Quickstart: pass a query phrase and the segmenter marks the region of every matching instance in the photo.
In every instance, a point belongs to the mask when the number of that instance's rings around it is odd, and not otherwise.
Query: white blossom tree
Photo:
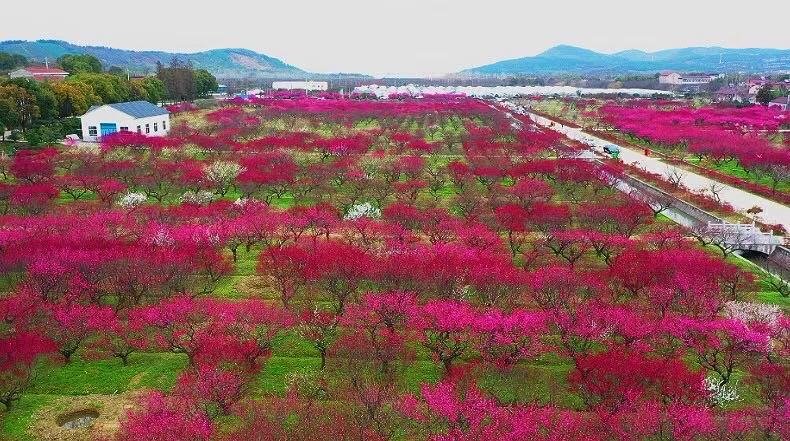
[[[130,192],[120,197],[117,203],[122,208],[131,210],[146,202],[148,198],[147,198],[146,194],[139,192]]]
[[[217,194],[221,197],[225,196],[230,189],[234,184],[237,177],[245,170],[242,166],[235,162],[229,161],[215,161],[204,168],[205,179],[213,185]]]

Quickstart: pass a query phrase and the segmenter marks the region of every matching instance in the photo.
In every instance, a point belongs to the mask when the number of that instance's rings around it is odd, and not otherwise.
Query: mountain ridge
[[[699,71],[733,72],[737,71],[760,72],[790,70],[790,49],[756,48],[737,49],[717,47],[696,47],[676,48],[650,52],[634,49],[625,50],[609,54],[569,45],[557,45],[534,56],[509,59],[461,70],[461,74],[539,74],[568,72],[583,73],[606,72],[656,72],[664,70]]]
[[[105,68],[116,66],[128,70],[134,74],[149,74],[155,72],[157,62],[166,65],[175,57],[192,63],[194,67],[206,69],[219,78],[254,78],[297,79],[308,78],[313,79],[343,76],[357,76],[357,74],[327,74],[311,73],[271,56],[243,48],[220,48],[190,53],[149,50],[142,51],[91,45],[78,45],[66,41],[41,39],[36,41],[22,40],[10,40],[0,41],[0,51],[24,55],[30,59],[41,62],[46,58],[52,61],[65,54],[89,54],[97,57]]]
[[[618,73],[635,72],[650,73],[665,70],[728,72],[753,72],[790,71],[790,49],[752,48],[736,49],[717,47],[689,47],[668,49],[650,52],[634,49],[625,50],[608,54],[572,45],[562,44],[550,48],[534,56],[507,59],[463,70],[458,73],[465,75],[549,74],[556,73]],[[219,78],[322,79],[342,77],[369,77],[363,74],[345,73],[326,74],[309,72],[274,57],[244,48],[220,48],[191,53],[148,50],[142,51],[91,45],[79,45],[60,40],[10,40],[0,41],[0,51],[24,55],[32,60],[43,62],[46,57],[53,61],[64,54],[88,54],[96,56],[106,68],[114,66],[129,70],[132,74],[149,74],[155,71],[157,62],[167,65],[174,57],[190,62],[197,68],[204,68]]]

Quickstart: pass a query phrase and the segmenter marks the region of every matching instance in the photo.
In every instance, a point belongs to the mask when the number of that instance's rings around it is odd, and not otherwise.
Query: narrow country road
[[[713,184],[722,189],[719,193],[721,200],[728,203],[739,212],[744,212],[755,205],[763,210],[759,216],[762,221],[769,224],[781,224],[786,231],[790,231],[790,207],[757,195],[674,166],[666,163],[654,157],[647,156],[641,153],[620,145],[620,158],[624,163],[636,166],[650,172],[665,176],[676,173],[682,176],[681,183],[691,190],[709,192]],[[600,151],[604,146],[613,143],[583,132],[581,129],[565,126],[530,112],[525,113],[539,125],[547,127],[564,134],[570,138],[591,146]]]

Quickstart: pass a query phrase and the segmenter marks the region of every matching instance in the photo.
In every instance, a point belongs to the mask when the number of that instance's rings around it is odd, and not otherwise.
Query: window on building
[[[138,134],[142,133],[141,128],[141,127],[139,124],[136,128],[136,130]]]
[[[158,123],[154,123],[154,132],[158,132]]]
[[[88,132],[89,136],[97,136],[98,133],[97,128],[96,126],[89,126],[88,128]]]
[[[148,134],[150,133],[150,124],[145,124],[145,133]]]
[[[120,129],[121,132],[128,132],[129,130],[129,128],[124,126],[121,126]]]
[[[162,124],[162,128],[163,130],[167,130],[166,121],[163,121]]]

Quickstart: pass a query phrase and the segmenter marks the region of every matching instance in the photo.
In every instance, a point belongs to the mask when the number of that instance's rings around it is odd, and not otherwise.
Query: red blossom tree
[[[419,331],[421,342],[443,366],[445,376],[450,376],[454,361],[467,354],[473,343],[476,312],[471,306],[464,302],[449,300],[433,300],[415,310],[411,318],[412,325]]]
[[[33,378],[33,372],[36,363],[39,358],[55,352],[56,346],[52,341],[38,334],[30,332],[18,332],[0,338],[0,401],[5,407],[6,411],[10,411],[15,401],[19,400],[24,392],[29,386]]]
[[[114,439],[118,441],[130,441],[144,439],[155,441],[178,441],[187,439],[195,441],[209,441],[214,433],[214,425],[207,415],[190,402],[186,402],[181,398],[174,398],[166,396],[159,392],[152,392],[141,398],[139,409],[129,411],[121,423],[120,428]]]

